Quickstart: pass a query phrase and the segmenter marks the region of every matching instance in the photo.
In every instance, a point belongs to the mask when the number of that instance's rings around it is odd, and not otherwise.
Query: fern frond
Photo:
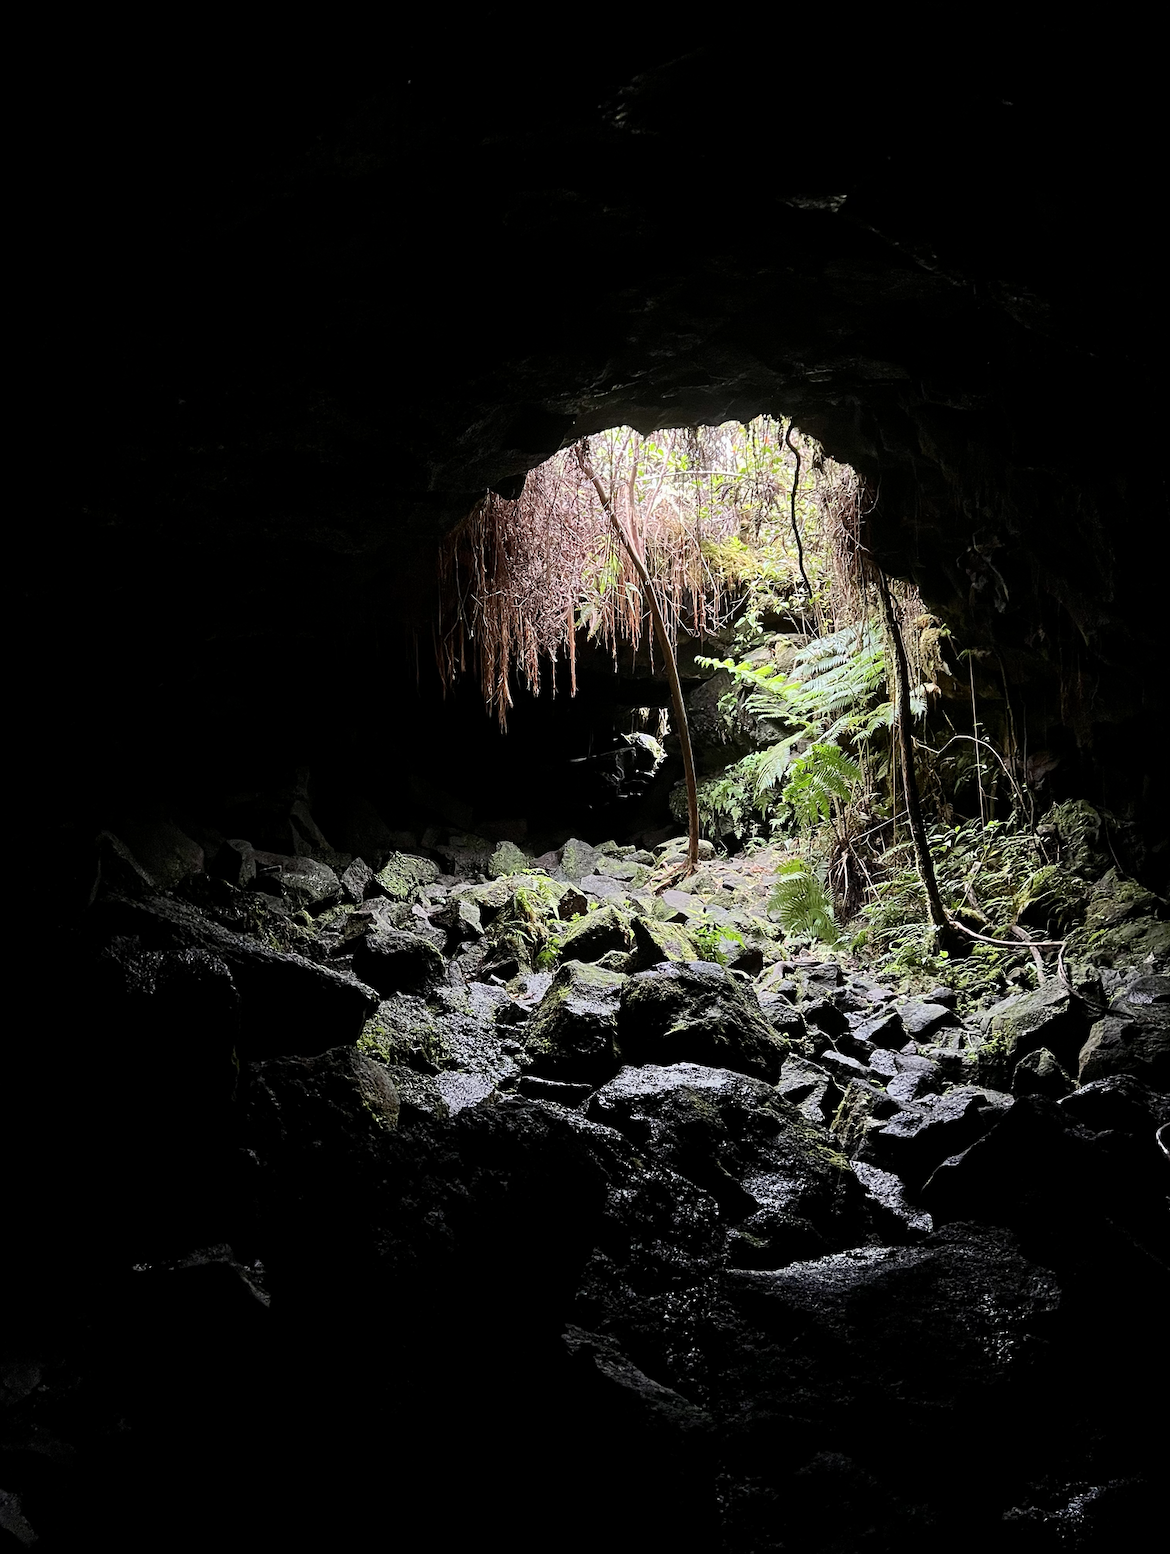
[[[758,802],[769,789],[774,788],[788,767],[791,754],[792,741],[788,740],[769,747],[762,752],[753,772],[753,791]]]
[[[791,765],[791,775],[782,792],[783,799],[791,804],[800,823],[808,828],[831,817],[833,798],[847,802],[854,786],[861,778],[860,768],[838,746],[828,743],[817,743]]]
[[[768,900],[768,909],[777,913],[782,928],[786,934],[814,937],[828,944],[837,944],[840,936],[832,915],[832,907],[822,884],[802,860],[793,860],[778,868],[776,884]]]

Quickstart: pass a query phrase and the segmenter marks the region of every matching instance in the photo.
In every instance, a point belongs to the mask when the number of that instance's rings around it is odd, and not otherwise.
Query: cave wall
[[[590,38],[573,48],[485,25],[440,53],[416,30],[373,81],[243,76],[210,93],[204,80],[131,81],[95,94],[76,149],[77,317],[68,357],[81,414],[68,446],[80,479],[74,500],[24,535],[22,624],[30,643],[16,710],[47,729],[28,745],[26,796],[60,813],[209,786],[227,790],[296,764],[401,768],[443,723],[478,717],[470,697],[442,703],[425,688],[436,541],[487,487],[510,494],[531,466],[578,435],[621,423],[653,428],[784,413],[867,476],[878,496],[869,531],[883,565],[916,580],[929,604],[975,649],[989,697],[1004,687],[1033,744],[1061,755],[1066,784],[1144,822],[1149,868],[1164,871],[1157,741],[1166,703],[1158,649],[1165,523],[1157,422],[1162,344],[1153,210],[1145,192],[1150,101],[1141,90],[1092,92],[1093,60],[1071,70],[1051,50],[910,66],[900,55],[820,54],[804,69],[764,49],[646,43],[627,52]]]

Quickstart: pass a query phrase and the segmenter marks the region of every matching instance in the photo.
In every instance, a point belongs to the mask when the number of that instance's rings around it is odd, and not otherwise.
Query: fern
[[[765,801],[768,791],[775,788],[789,766],[793,741],[787,740],[768,747],[757,755],[751,769],[751,778],[754,796],[758,806]]]
[[[845,803],[849,800],[853,787],[861,778],[860,768],[837,746],[830,743],[815,743],[811,749],[792,763],[790,776],[782,791],[782,798],[791,805],[799,824],[810,830],[820,821],[831,819],[833,798]]]
[[[832,914],[832,907],[822,884],[803,860],[792,860],[777,869],[777,881],[768,901],[768,909],[777,913],[781,927],[787,935],[812,937],[830,945],[838,944],[840,936]]]
[[[730,660],[697,660],[704,667],[725,669],[747,688],[745,710],[754,717],[784,722],[800,730],[804,736],[831,742],[843,734],[868,734],[880,723],[891,720],[888,704],[875,714],[868,706],[884,688],[886,673],[882,642],[869,626],[849,627],[810,643],[796,655],[790,677],[769,663],[761,666]]]

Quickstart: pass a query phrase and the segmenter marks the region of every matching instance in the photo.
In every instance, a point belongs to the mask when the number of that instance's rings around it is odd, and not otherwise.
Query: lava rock
[[[618,1067],[617,1043],[619,1000],[626,980],[622,975],[579,961],[568,961],[559,968],[534,1015],[523,1029],[525,1049],[534,1073],[540,1077],[571,1083],[602,1084]]]
[[[775,1083],[788,1047],[771,1029],[753,996],[722,966],[701,962],[668,962],[630,977],[622,993],[618,1033],[623,1055],[631,1062],[695,1062],[733,1069]]]
[[[597,849],[577,838],[571,838],[564,845],[560,852],[559,873],[567,880],[580,883],[584,877],[594,874],[595,866],[601,857]]]
[[[355,941],[354,955],[354,973],[384,996],[401,992],[423,994],[436,990],[447,981],[447,969],[443,957],[434,944],[416,934],[387,929],[376,929]]]
[[[917,1041],[926,1041],[938,1028],[954,1019],[953,1011],[947,1004],[926,1002],[912,999],[900,1006],[898,1012],[905,1034]]]
[[[866,1227],[860,1188],[843,1158],[833,1149],[824,1129],[808,1122],[768,1084],[729,1070],[682,1063],[670,1066],[625,1067],[590,1099],[586,1113],[592,1120],[618,1129],[639,1147],[712,1195],[726,1220],[740,1230],[737,1254],[757,1266],[777,1266],[816,1249],[850,1244]]]
[[[333,869],[311,857],[279,854],[253,849],[256,873],[250,884],[259,889],[262,881],[272,887],[271,893],[282,895],[294,904],[316,915],[341,900],[341,885]]]
[[[616,951],[624,954],[630,950],[635,941],[629,917],[615,905],[606,905],[582,917],[570,926],[561,943],[561,961],[595,962],[609,952]]]
[[[344,900],[354,905],[360,904],[372,890],[375,876],[369,865],[360,857],[355,857],[340,877],[341,894]]]
[[[377,886],[382,893],[394,901],[412,901],[419,888],[436,882],[440,876],[438,866],[429,859],[393,851],[375,877]]]
[[[240,998],[238,1043],[241,1059],[251,1060],[283,1054],[310,1055],[358,1038],[365,1021],[378,1006],[378,992],[349,974],[325,967],[297,955],[271,950],[227,929],[174,898],[155,897],[140,901],[114,897],[91,908],[85,927],[86,934],[104,944],[124,933],[139,938],[144,948],[169,951],[203,950],[225,962]]]
[[[871,1214],[876,1225],[894,1242],[917,1239],[934,1229],[931,1215],[916,1207],[907,1196],[904,1183],[895,1174],[855,1159],[853,1169],[869,1200]]]
[[[1075,1088],[1075,1082],[1066,1072],[1047,1048],[1039,1048],[1028,1054],[1016,1065],[1012,1080],[1012,1092],[1016,1097],[1032,1094],[1045,1095],[1057,1101],[1067,1095]]]
[[[1054,1054],[1058,1062],[1069,1068],[1074,1067],[1086,1033],[1086,1022],[1082,1007],[1062,982],[1053,980],[1033,991],[1013,996],[994,1006],[984,1018],[990,1044],[1000,1055],[997,1059],[983,1060],[991,1079],[1007,1080],[1019,1059],[1044,1046]]]
[[[895,1051],[900,1050],[906,1043],[909,1033],[898,1010],[889,1010],[881,1014],[864,1020],[853,1027],[853,1035],[877,1047],[890,1049]]]
[[[1112,1000],[1109,1015],[1094,1024],[1079,1054],[1078,1076],[1082,1083],[1117,1074],[1128,1074],[1157,1089],[1170,1091],[1170,978],[1154,975],[1137,978]]]
[[[250,842],[242,839],[225,840],[210,861],[208,872],[238,889],[244,889],[254,881],[257,873],[255,854]]]
[[[519,1094],[529,1099],[548,1102],[578,1110],[582,1109],[595,1088],[589,1084],[562,1082],[540,1077],[534,1074],[525,1074],[520,1079],[516,1087]]]
[[[1083,1126],[1097,1132],[1116,1131],[1138,1137],[1145,1136],[1170,1119],[1170,1098],[1151,1089],[1131,1076],[1122,1074],[1104,1077],[1090,1082],[1075,1090],[1060,1103],[1063,1110]]]
[[[636,916],[632,921],[634,947],[627,968],[630,972],[642,971],[666,961],[679,961],[692,962],[700,959],[699,950],[690,934],[680,925]]]
[[[891,1117],[865,1129],[855,1148],[859,1158],[894,1172],[913,1190],[922,1186],[936,1166],[969,1145],[995,1125],[1004,1109],[1011,1105],[1011,1098],[970,1086],[957,1086],[941,1095],[925,1095],[911,1103],[902,1103],[886,1092],[887,1103],[897,1109]]]
[[[938,1222],[972,1218],[1014,1229],[1052,1266],[1076,1265],[1083,1279],[1102,1282],[1120,1299],[1127,1284],[1135,1317],[1143,1297],[1165,1308],[1165,1264],[1170,1252],[1162,1187],[1153,1140],[1113,1132],[1095,1133],[1080,1125],[1069,1105],[1035,1095],[1021,1098],[971,1148],[941,1164],[921,1191],[921,1201]]]
[[[729,1296],[772,1341],[783,1341],[798,1332],[809,1333],[804,1352],[834,1355],[829,1364],[875,1382],[896,1377],[903,1396],[916,1396],[923,1401],[984,1393],[1017,1367],[1027,1367],[1061,1296],[1056,1277],[1025,1259],[1009,1232],[958,1223],[935,1231],[915,1247],[860,1247],[773,1272],[727,1274]],[[870,1405],[880,1416],[883,1400],[878,1395]]]
[[[819,1125],[826,1124],[835,1113],[842,1099],[842,1092],[832,1075],[824,1068],[801,1056],[793,1054],[785,1058],[776,1087],[781,1096],[797,1108],[806,1119]]]

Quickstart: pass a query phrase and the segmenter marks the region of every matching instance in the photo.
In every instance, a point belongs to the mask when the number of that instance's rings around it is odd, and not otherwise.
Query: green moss
[[[383,868],[376,876],[378,883],[392,900],[404,902],[412,900],[419,888],[436,882],[440,872],[436,864],[427,859],[403,853],[393,853]]]
[[[422,999],[407,994],[384,1001],[365,1025],[355,1045],[365,1055],[388,1065],[429,1066],[436,1069],[444,1066],[448,1055],[441,1027]]]
[[[530,859],[515,843],[503,841],[496,848],[488,864],[487,873],[493,878],[501,878],[523,872],[528,866]]]

